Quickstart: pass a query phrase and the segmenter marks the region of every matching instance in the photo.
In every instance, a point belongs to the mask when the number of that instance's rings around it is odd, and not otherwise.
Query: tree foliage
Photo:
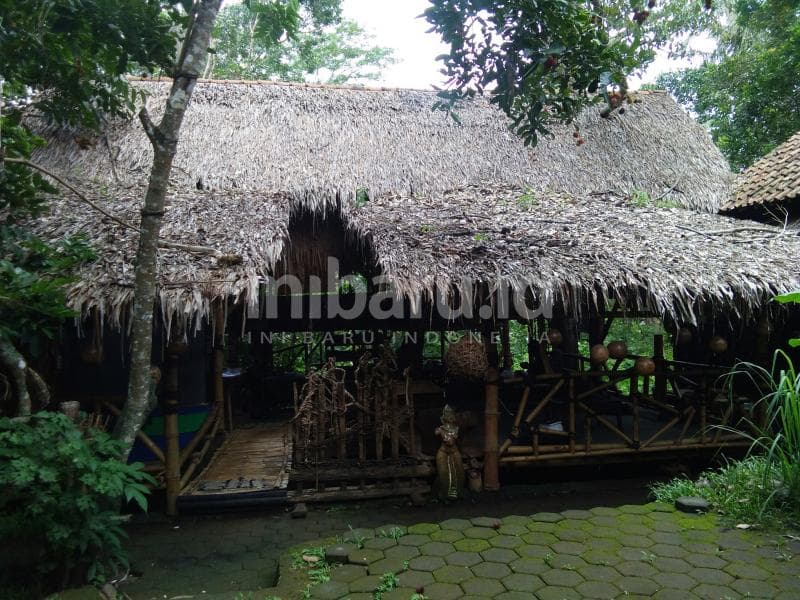
[[[450,52],[442,57],[450,89],[442,96],[449,101],[443,107],[450,108],[457,98],[489,90],[493,100],[511,117],[514,130],[529,143],[536,143],[538,135],[548,134],[551,122],[570,122],[588,104],[605,101],[610,109],[617,107],[612,92],[627,93],[627,76],[653,59],[655,49],[666,42],[676,30],[686,30],[695,27],[707,2],[696,2],[694,9],[676,2],[660,3],[654,0],[544,0],[537,2],[522,0],[433,0],[424,14],[432,27],[450,46]]]
[[[716,48],[700,66],[663,75],[658,83],[665,87],[682,103],[695,113],[700,121],[708,125],[714,139],[735,169],[743,169],[800,130],[800,0],[725,0],[715,13],[715,19],[706,25],[705,33],[716,42]]]
[[[297,18],[297,28],[283,39],[272,34],[264,35],[264,26],[276,23],[274,17],[261,11],[254,11],[245,5],[232,5],[223,9],[218,17],[214,35],[214,54],[211,61],[209,76],[219,79],[267,79],[300,82],[310,80],[341,84],[349,81],[376,79],[380,74],[380,70],[392,61],[392,50],[373,44],[369,35],[354,21],[342,19],[338,1],[331,0],[324,7],[310,1],[299,7]]]
[[[102,580],[119,568],[129,566],[120,542],[125,536],[117,511],[120,501],[133,501],[143,509],[147,506],[146,496],[149,492],[145,484],[155,481],[141,470],[141,464],[126,464],[118,460],[122,450],[120,443],[111,439],[107,433],[94,429],[83,431],[60,413],[37,413],[29,421],[0,419],[0,538],[25,540],[32,544],[41,544],[42,554],[38,561],[40,574],[49,574],[60,571],[63,580],[56,583],[56,588],[65,582],[73,569],[77,569],[79,578],[88,574],[90,580]]]

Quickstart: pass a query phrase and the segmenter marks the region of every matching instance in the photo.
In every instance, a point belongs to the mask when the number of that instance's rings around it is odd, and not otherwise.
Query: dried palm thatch
[[[432,193],[484,182],[527,187],[540,194],[567,192],[574,195],[612,191],[623,196],[638,191],[676,205],[713,213],[727,196],[732,177],[727,164],[704,129],[694,121],[664,92],[641,92],[635,102],[603,119],[598,108],[589,108],[575,123],[585,143],[577,146],[573,126],[558,126],[552,139],[543,139],[535,149],[528,148],[509,130],[503,114],[482,97],[458,107],[458,123],[444,112],[431,110],[438,97],[433,92],[267,83],[269,82],[201,82],[196,89],[182,131],[172,182],[179,193],[202,189],[229,190],[233,189],[280,190],[311,202],[352,197],[361,189],[374,196],[392,192],[414,195]],[[138,122],[111,122],[103,135],[41,127],[51,145],[35,158],[58,173],[68,173],[79,180],[118,185],[143,185],[153,159],[150,145]],[[168,82],[142,81],[134,84],[147,95],[150,112],[157,115],[168,91]]]
[[[797,132],[785,142],[757,161],[737,177],[732,195],[722,206],[721,211],[732,211],[758,205],[762,205],[800,199],[800,132]]]
[[[347,246],[364,248],[362,272],[381,273],[404,296],[418,303],[442,291],[467,293],[467,283],[480,283],[491,291],[508,285],[516,294],[528,293],[544,304],[559,300],[574,308],[615,298],[628,306],[694,322],[707,304],[745,316],[769,300],[773,294],[800,286],[795,257],[800,256],[800,238],[781,229],[735,219],[674,208],[639,207],[614,196],[576,198],[566,195],[535,196],[520,186],[470,186],[432,195],[385,194],[365,203],[328,201],[316,210],[318,229],[325,230],[334,220],[341,223],[342,234],[361,243]],[[284,193],[196,190],[192,193],[172,193],[163,231],[164,238],[211,247],[241,260],[226,262],[211,256],[164,248],[159,253],[160,306],[166,320],[207,317],[214,299],[232,299],[255,308],[265,276],[286,271],[287,255],[296,258],[302,253],[292,252],[294,215],[308,213],[309,205]],[[98,250],[99,261],[85,266],[68,295],[70,305],[83,313],[95,308],[118,324],[128,311],[132,299],[136,234],[65,195],[52,204],[50,212],[33,224],[38,233],[51,241],[83,233]],[[140,207],[138,188],[110,190],[103,207],[133,223]]]

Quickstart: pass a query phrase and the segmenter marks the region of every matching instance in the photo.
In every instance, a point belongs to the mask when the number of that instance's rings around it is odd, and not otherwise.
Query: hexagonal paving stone
[[[618,508],[601,506],[600,507],[596,507],[589,510],[593,515],[614,517],[622,513]]]
[[[530,593],[535,591],[544,585],[543,581],[536,575],[520,573],[515,573],[503,579],[504,586],[510,591],[525,592]]]
[[[412,597],[415,592],[415,589],[410,587],[399,587],[386,592],[383,592],[381,596],[381,600],[407,600]]]
[[[484,560],[492,562],[509,563],[519,558],[518,554],[512,550],[500,548],[491,548],[493,549],[486,550],[480,553],[480,555]]]
[[[373,562],[383,559],[385,556],[381,550],[363,548],[361,549],[357,549],[351,552],[348,556],[348,561],[353,564],[364,565],[368,565]]]
[[[367,575],[367,571],[365,567],[351,564],[347,564],[331,569],[331,578],[335,580],[349,583]]]
[[[765,580],[770,574],[764,569],[754,564],[743,563],[737,562],[733,562],[724,568],[725,571],[736,578],[748,579]]]
[[[653,546],[654,542],[649,537],[640,535],[630,534],[622,534],[616,538],[623,546],[631,547],[646,548]]]
[[[554,554],[548,561],[550,567],[557,569],[576,570],[583,566],[587,566],[587,564],[583,559],[578,556],[570,555]]]
[[[561,512],[562,516],[567,519],[590,519],[594,514],[587,510],[570,509]]]
[[[558,539],[552,534],[544,532],[531,532],[520,537],[527,544],[549,545],[558,541]]]
[[[597,526],[588,531],[588,539],[604,538],[615,539],[622,534],[619,530],[611,527],[601,526]]]
[[[508,565],[499,563],[485,562],[481,562],[471,567],[471,571],[478,577],[493,579],[501,579],[511,574],[511,570]]]
[[[363,545],[367,548],[382,550],[398,545],[396,541],[390,538],[381,537],[377,537],[365,541]]]
[[[596,581],[588,581],[578,585],[575,589],[581,596],[583,598],[601,599],[605,600],[615,598],[619,595],[620,591],[616,586],[608,582]]]
[[[523,557],[512,562],[509,565],[512,571],[525,574],[537,574],[537,575],[549,570],[550,568],[541,558],[527,557]]]
[[[681,547],[669,544],[660,544],[658,543],[649,547],[648,551],[658,556],[662,556],[676,558],[681,558],[685,559],[689,553]]]
[[[479,527],[485,527],[494,529],[498,529],[502,524],[500,519],[488,517],[478,517],[470,519],[472,525]]]
[[[606,550],[599,550],[593,549],[581,554],[581,557],[586,562],[595,565],[612,566],[622,562],[623,558],[619,556],[614,552],[610,552]]]
[[[685,574],[679,573],[663,572],[652,575],[652,579],[657,583],[664,588],[670,588],[682,590],[689,590],[695,587],[699,582]]]
[[[349,585],[350,592],[356,593],[359,592],[367,592],[371,593],[381,584],[381,578],[378,576],[365,576],[351,582]]]
[[[512,549],[525,543],[520,537],[509,535],[499,535],[487,540],[492,547]]]
[[[474,526],[463,530],[464,536],[468,538],[479,539],[486,539],[499,535],[495,530],[491,528],[481,527],[476,527]]]
[[[611,581],[620,577],[620,573],[613,567],[601,565],[586,565],[577,569],[578,573],[587,581],[602,581],[606,582]]]
[[[499,534],[506,536],[519,536],[528,533],[529,529],[525,524],[517,523],[505,523],[497,530]]]
[[[622,513],[629,514],[647,515],[652,510],[645,506],[639,505],[624,505],[617,508]]]
[[[414,588],[423,587],[434,582],[435,581],[432,573],[425,571],[409,570],[398,574],[398,580],[401,586]]]
[[[583,577],[578,572],[564,569],[551,569],[551,570],[541,574],[542,580],[549,585],[556,586],[573,587],[584,581]]]
[[[735,591],[730,588],[725,586],[703,583],[692,589],[692,591],[696,596],[705,600],[725,600],[738,598],[739,596]]]
[[[398,539],[398,544],[401,545],[414,546],[418,546],[418,547],[430,542],[431,538],[428,536],[416,534],[410,534],[402,537]]]
[[[695,568],[690,571],[687,574],[699,582],[714,585],[728,585],[734,578],[726,572],[714,569],[702,568]]]
[[[480,563],[482,559],[480,554],[473,552],[468,552],[456,551],[444,557],[447,564],[452,565],[471,567],[473,565]]]
[[[433,556],[445,556],[456,551],[456,549],[453,544],[442,542],[430,542],[420,547],[420,551],[422,555]]]
[[[419,523],[414,525],[413,525],[408,528],[408,534],[430,535],[432,533],[440,529],[440,525],[431,523]]]
[[[458,551],[479,552],[489,549],[491,547],[488,541],[486,540],[470,538],[464,538],[453,543],[453,547]]]
[[[659,571],[649,563],[642,561],[624,561],[614,566],[622,575],[629,576],[635,576],[650,577]]]
[[[582,600],[580,595],[575,589],[558,586],[545,586],[536,591],[536,597],[540,600]]]
[[[693,567],[683,559],[672,558],[668,557],[658,557],[653,563],[661,572],[684,573],[688,573]]]
[[[685,561],[696,567],[699,567],[715,569],[722,569],[728,565],[728,562],[718,556],[706,554],[691,554],[685,557]]]
[[[529,600],[532,598],[530,593],[514,591],[507,591],[502,593],[495,596],[495,600]]]
[[[439,525],[442,530],[453,530],[462,531],[472,526],[471,521],[464,519],[459,519],[455,518],[453,519],[449,519],[442,522]]]
[[[429,537],[434,541],[450,542],[451,543],[464,538],[463,534],[459,531],[455,530],[442,529],[431,533]]]
[[[668,544],[682,546],[685,542],[679,533],[658,531],[654,531],[648,535],[654,542],[662,544]]]
[[[765,582],[752,579],[738,579],[729,586],[744,596],[750,597],[769,598],[774,597],[777,591],[773,586]]]
[[[315,586],[311,590],[311,597],[316,600],[337,600],[345,595],[350,591],[347,583],[339,581],[331,581],[333,580],[321,583]]]
[[[420,550],[414,546],[394,546],[383,551],[386,558],[392,558],[405,560],[409,560],[418,556],[420,556]]]
[[[651,596],[661,588],[654,580],[643,577],[621,577],[614,582],[624,593],[631,594],[639,594],[647,596]]]
[[[514,551],[522,557],[526,557],[541,558],[550,554],[552,554],[552,550],[548,546],[535,544],[526,544],[516,547]]]
[[[437,582],[425,587],[425,595],[426,597],[438,600],[455,600],[463,596],[463,592],[459,585],[449,583]]]
[[[589,549],[585,544],[578,542],[564,541],[561,541],[550,544],[550,547],[556,552],[562,554],[579,555],[589,550]]]
[[[686,590],[680,590],[672,588],[665,588],[660,590],[653,596],[653,600],[697,600],[697,596]]]
[[[473,576],[472,572],[467,567],[452,565],[447,565],[433,571],[433,577],[437,582],[452,583],[459,583],[464,580]]]
[[[526,529],[532,532],[536,532],[551,533],[556,529],[556,523],[547,521],[531,521],[526,525]],[[522,533],[519,535],[523,535]]]
[[[555,523],[564,519],[564,516],[558,513],[546,512],[540,512],[533,515],[529,518],[533,521],[538,521]]]
[[[553,532],[556,537],[563,541],[571,541],[582,542],[590,538],[593,534],[593,530],[587,531],[589,532],[579,529],[560,529]]]
[[[646,526],[641,524],[635,523],[627,523],[623,522],[618,525],[619,530],[624,533],[644,536],[648,536],[654,531]]]
[[[420,556],[409,561],[410,568],[414,570],[431,572],[446,565],[442,557],[424,556]]]
[[[368,567],[368,573],[371,575],[381,575],[385,573],[397,573],[404,570],[406,567],[404,560],[395,558],[384,558],[384,559],[371,563]]]
[[[483,579],[473,578],[462,582],[460,584],[465,593],[480,596],[490,597],[503,592],[507,590],[502,583],[495,579]]]

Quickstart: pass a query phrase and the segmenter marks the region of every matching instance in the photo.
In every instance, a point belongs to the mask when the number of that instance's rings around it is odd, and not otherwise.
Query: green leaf
[[[774,300],[782,304],[800,304],[800,289],[789,293],[779,295],[774,298]]]

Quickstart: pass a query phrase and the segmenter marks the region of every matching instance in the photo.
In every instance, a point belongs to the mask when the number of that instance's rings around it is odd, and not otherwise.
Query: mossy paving
[[[713,515],[686,515],[658,503],[609,507],[496,518],[449,519],[440,523],[423,523],[408,527],[408,533],[397,540],[399,546],[418,551],[412,560],[390,560],[376,553],[359,559],[366,577],[355,579],[352,566],[332,567],[328,585],[308,589],[311,599],[357,599],[370,590],[374,599],[427,598],[434,600],[454,598],[494,598],[499,600],[525,597],[542,600],[569,598],[625,599],[634,598],[685,599],[794,598],[800,588],[800,543],[752,531],[724,529]],[[272,592],[290,599],[296,591],[282,585]],[[383,574],[383,587],[365,574]]]
[[[659,588],[652,598],[725,598],[755,597],[774,589],[776,598],[800,598],[799,545],[791,539],[738,530],[723,530],[713,518],[679,514],[668,507],[644,503],[648,479],[635,482],[604,481],[508,486],[499,492],[446,506],[433,503],[419,509],[396,499],[312,508],[306,519],[294,520],[280,507],[234,514],[187,516],[171,522],[156,515],[129,526],[132,573],[120,589],[134,600],[164,599],[178,596],[215,599],[262,600],[272,595],[291,600],[308,584],[306,569],[293,569],[289,549],[304,550],[327,538],[332,545],[356,536],[364,548],[347,547],[361,564],[332,567],[333,583],[317,592],[334,595],[346,583],[350,600],[372,600],[384,574],[369,575],[369,567],[379,560],[400,569],[394,589],[382,595],[387,600],[409,597],[409,590],[423,589],[425,597],[434,600],[447,597],[513,599],[607,597],[615,590],[626,600],[645,595],[619,586],[621,578],[639,575],[628,563],[641,562],[659,571],[642,570]],[[583,581],[574,588],[546,583],[541,577],[554,569],[578,574]],[[457,583],[437,582],[433,572],[447,566],[463,568],[472,575]],[[707,571],[719,571],[731,577],[729,584],[716,583],[725,577],[699,583],[695,577]],[[447,548],[445,556],[425,556],[420,548],[433,541],[445,544],[432,546],[437,553]],[[513,576],[535,576],[533,586],[521,592],[517,588],[529,578]],[[568,541],[564,548],[580,554],[562,554],[550,546]],[[649,543],[635,537],[636,546],[625,546],[623,536],[645,537]],[[497,585],[462,583],[495,580],[506,591],[497,593]],[[595,508],[585,504],[590,497],[605,505]],[[624,575],[615,568],[621,563],[633,575]],[[280,589],[270,588],[280,571]],[[714,556],[726,562],[721,569]],[[567,508],[592,509],[565,512]],[[724,595],[712,595],[724,587]]]

